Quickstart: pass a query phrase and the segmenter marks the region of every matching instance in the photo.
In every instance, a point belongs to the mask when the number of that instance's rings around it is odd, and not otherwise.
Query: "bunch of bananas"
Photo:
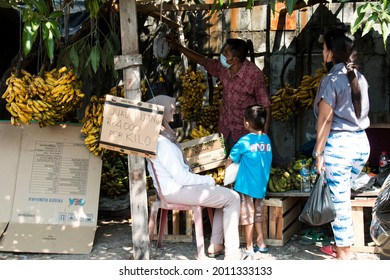
[[[271,109],[272,119],[280,121],[286,121],[295,114],[295,110],[296,106],[295,101],[296,89],[292,88],[289,84],[286,84],[278,90],[271,98]]]
[[[110,156],[104,157],[103,161],[101,179],[100,192],[104,195],[109,198],[114,198],[121,195],[129,192],[128,169],[127,161],[127,157],[123,154],[113,154],[113,152]]]
[[[299,157],[294,158],[291,162],[284,167],[272,167],[271,169],[270,176],[268,184],[268,190],[272,192],[284,192],[290,190],[301,190],[301,178],[300,171],[303,166],[303,162],[306,161],[305,166],[310,169],[312,162],[313,158],[311,157],[297,156]],[[313,182],[315,178],[311,178]]]
[[[84,144],[86,145],[90,152],[97,156],[102,156],[104,151],[99,145],[100,133],[103,117],[103,111],[105,99],[105,96],[99,98],[94,94],[90,99],[90,100],[86,107],[84,117],[82,121],[83,125],[81,131],[86,136],[84,140]]]
[[[195,127],[191,130],[190,137],[194,139],[200,138],[203,137],[210,135],[211,135],[211,132],[209,131],[201,125]]]
[[[271,98],[272,118],[276,120],[285,122],[289,120],[292,116],[305,111],[312,108],[314,100],[319,84],[322,79],[327,73],[327,71],[325,67],[315,70],[316,74],[313,76],[309,75],[305,75],[302,79],[301,83],[297,89],[292,88],[290,85],[286,84],[275,93]]]
[[[213,89],[212,104],[206,106],[202,108],[201,112],[201,116],[197,122],[198,125],[209,128],[210,132],[212,133],[216,133],[218,124],[220,108],[221,107],[223,92],[223,87],[222,85],[219,81],[214,87]]]
[[[322,79],[327,73],[327,71],[325,67],[316,70],[314,76],[307,75],[303,76],[300,84],[296,92],[295,98],[299,107],[297,109],[301,112],[303,112],[311,108],[312,108],[313,104],[319,84]]]
[[[114,96],[121,97],[123,98],[125,94],[124,87],[123,85],[116,85],[118,86],[114,86],[109,90],[108,94]]]
[[[216,168],[208,171],[207,170],[205,174],[210,176],[213,177],[216,183],[216,184],[220,185],[224,185],[224,180],[225,168],[223,167],[220,167]]]
[[[200,116],[202,107],[205,100],[205,93],[207,89],[206,81],[204,74],[200,71],[195,72],[191,66],[186,69],[185,75],[180,75],[181,84],[183,91],[178,100],[180,102],[180,106],[183,120],[188,122],[197,121]]]
[[[101,157],[105,154],[105,150],[99,147],[100,133],[103,117],[103,112],[105,99],[105,95],[99,98],[95,95],[93,95],[86,106],[83,120],[82,121],[83,125],[81,131],[85,136],[84,142],[90,152],[97,156]],[[124,97],[124,86],[114,86],[109,90],[108,94],[120,97]]]
[[[20,126],[21,123],[28,124],[32,121],[37,121],[42,128],[50,125],[54,125],[58,122],[64,121],[66,115],[80,106],[84,95],[81,90],[81,83],[71,69],[69,70],[65,67],[44,72],[43,77],[31,74],[27,71],[21,70],[22,77],[16,77],[15,73],[11,73],[10,77],[6,81],[7,88],[1,97],[7,101],[6,108],[11,114],[11,123],[16,126]]]

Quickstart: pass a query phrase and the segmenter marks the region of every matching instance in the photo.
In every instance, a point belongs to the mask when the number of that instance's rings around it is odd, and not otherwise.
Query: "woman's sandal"
[[[324,246],[320,248],[320,251],[328,255],[333,257],[334,258],[338,257],[337,256],[336,252],[334,250],[333,245],[326,245],[328,246]]]
[[[218,243],[216,247],[214,244],[210,244],[209,248],[207,249],[209,250],[211,249],[213,251],[216,249],[217,249],[215,252],[208,252],[208,257],[213,258],[215,258],[219,256],[224,255],[224,249],[223,245],[219,245]]]
[[[209,251],[208,256],[208,257],[213,258],[220,257],[218,256],[224,255],[224,251],[218,251],[220,252],[216,252],[210,253]]]

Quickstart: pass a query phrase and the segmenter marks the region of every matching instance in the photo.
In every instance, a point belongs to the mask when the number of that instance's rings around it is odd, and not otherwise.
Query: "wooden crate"
[[[355,244],[351,247],[352,251],[356,252],[369,253],[379,253],[378,249],[375,244],[370,238],[366,238],[369,234],[369,229],[371,220],[371,213],[368,215],[370,218],[367,218],[367,215],[364,215],[367,208],[371,211],[376,201],[376,197],[356,197],[351,201],[352,207],[352,215],[354,230],[355,240]]]
[[[167,226],[165,226],[164,241],[185,242],[193,242],[193,213],[190,211],[182,211],[174,210],[168,212]],[[158,236],[158,229],[160,217],[160,210],[159,212],[154,231],[154,240],[157,240]],[[156,198],[156,195],[151,195],[148,200],[149,204],[149,209]],[[180,227],[180,221],[183,220],[183,215],[185,220],[185,226]],[[184,229],[184,233],[183,231],[182,227]]]
[[[265,199],[264,208],[263,237],[266,244],[272,246],[284,246],[290,239],[292,235],[298,232],[301,228],[301,222],[297,219],[301,212],[301,202],[299,197],[284,197],[282,198],[271,198]],[[240,241],[245,244],[245,235],[243,227],[240,227]],[[254,237],[256,237],[256,232],[254,232]]]

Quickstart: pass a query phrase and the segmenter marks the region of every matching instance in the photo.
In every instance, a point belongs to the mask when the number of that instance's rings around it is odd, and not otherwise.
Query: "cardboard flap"
[[[21,141],[23,130],[22,128],[13,126],[8,122],[0,122],[0,156],[1,154],[0,163],[0,176],[1,180],[0,189],[0,237],[11,218],[12,206],[13,206],[15,189],[18,166],[20,151]]]

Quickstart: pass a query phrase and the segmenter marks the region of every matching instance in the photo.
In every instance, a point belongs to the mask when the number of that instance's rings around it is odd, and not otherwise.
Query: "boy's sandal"
[[[268,247],[262,247],[264,248],[259,247],[256,243],[254,246],[254,251],[255,253],[259,252],[262,253],[266,253],[270,250],[269,249]]]

